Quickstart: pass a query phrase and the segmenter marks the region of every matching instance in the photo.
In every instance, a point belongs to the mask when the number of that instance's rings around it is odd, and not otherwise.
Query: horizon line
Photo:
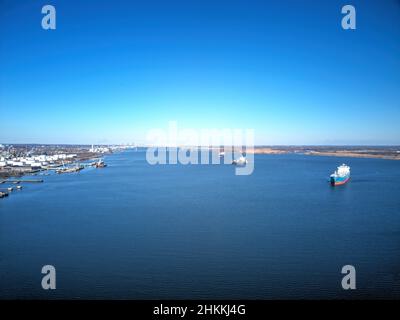
[[[32,145],[55,146],[118,146],[127,146],[148,148],[149,147],[168,147],[172,148],[177,147],[232,147],[232,145],[223,145],[225,144],[217,145],[184,145],[174,146],[162,145],[158,146],[142,144],[122,143],[63,143],[19,143],[10,143],[0,142],[0,145]],[[400,144],[257,144],[248,148],[269,147],[400,147]],[[240,144],[239,146],[235,145],[235,147],[240,147]],[[243,145],[241,147],[247,147]]]

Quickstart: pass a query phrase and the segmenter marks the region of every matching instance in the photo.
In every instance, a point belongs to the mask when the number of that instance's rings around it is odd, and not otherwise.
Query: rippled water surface
[[[79,173],[43,176],[43,184],[25,184],[22,191],[14,191],[8,198],[0,199],[0,298],[282,298],[357,298],[361,297],[400,298],[400,162],[387,160],[304,156],[300,155],[256,155],[254,173],[249,176],[235,176],[233,165],[174,165],[152,166],[146,162],[144,152],[130,151],[105,157],[109,167],[102,169],[87,168]],[[346,186],[332,188],[327,181],[329,175],[342,161],[352,167],[352,179]],[[41,290],[41,267],[47,264],[55,265],[57,272],[57,289],[52,291]],[[357,272],[357,289],[352,291],[341,290],[341,267],[348,264],[354,265]]]

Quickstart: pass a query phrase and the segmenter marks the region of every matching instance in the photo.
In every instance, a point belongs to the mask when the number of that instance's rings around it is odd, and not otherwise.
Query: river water
[[[400,298],[400,162],[388,160],[306,156],[297,154],[275,155],[256,155],[254,173],[248,176],[236,176],[232,165],[151,165],[146,162],[144,151],[129,151],[104,157],[108,167],[101,169],[89,168],[78,173],[43,176],[44,184],[24,184],[22,191],[13,191],[8,198],[0,199],[0,298],[103,298],[126,299],[223,298],[227,299],[324,298]],[[352,176],[349,184],[332,188],[327,181],[329,174],[343,162],[351,166]],[[41,267],[49,264],[56,268],[57,290],[41,289]],[[342,290],[343,265],[353,265],[356,270],[356,290]]]

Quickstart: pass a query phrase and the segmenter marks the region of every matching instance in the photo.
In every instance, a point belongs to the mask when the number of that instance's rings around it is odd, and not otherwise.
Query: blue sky
[[[370,1],[288,1],[218,0],[74,1],[18,1],[0,0],[0,143],[108,143],[145,142],[146,132],[152,128],[167,128],[169,121],[177,121],[180,128],[250,128],[255,130],[257,144],[400,144],[400,0]],[[53,4],[57,11],[57,30],[41,29],[41,7],[46,4]],[[346,4],[355,5],[357,15],[357,30],[341,29],[341,7]]]

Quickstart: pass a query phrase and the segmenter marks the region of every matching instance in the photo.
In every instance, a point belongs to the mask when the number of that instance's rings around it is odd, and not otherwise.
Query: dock
[[[17,180],[13,179],[15,180],[3,180],[2,183],[12,183],[16,184],[25,183],[41,183],[45,181],[42,179],[37,179],[21,180]]]

